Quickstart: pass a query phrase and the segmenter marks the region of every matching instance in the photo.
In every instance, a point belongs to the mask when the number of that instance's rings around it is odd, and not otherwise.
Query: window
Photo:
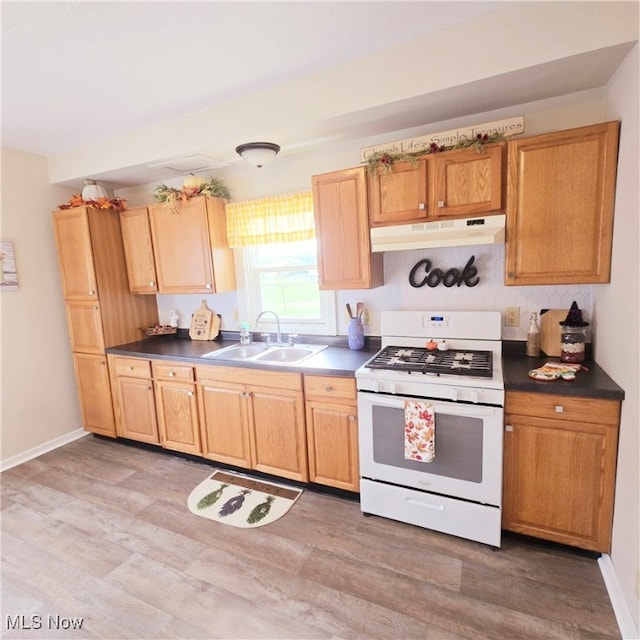
[[[314,334],[335,334],[336,330],[334,293],[320,291],[318,285],[317,256],[315,240],[304,240],[299,242],[276,243],[244,247],[242,253],[245,284],[247,312],[253,326],[259,313],[264,310],[274,311],[280,319],[282,331],[287,332]],[[261,319],[259,327],[252,326],[254,331],[260,331],[262,326],[266,332],[275,330],[275,320],[266,316]]]

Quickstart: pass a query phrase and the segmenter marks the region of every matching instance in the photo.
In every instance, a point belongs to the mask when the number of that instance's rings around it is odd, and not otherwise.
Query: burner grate
[[[493,355],[492,351],[463,350],[431,351],[424,348],[387,346],[366,364],[367,368],[386,370],[422,373],[434,373],[438,375],[464,375],[484,377],[493,377]]]

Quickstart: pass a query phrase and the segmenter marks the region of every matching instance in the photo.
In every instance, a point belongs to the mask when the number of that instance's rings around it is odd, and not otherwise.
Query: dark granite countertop
[[[583,397],[620,400],[624,400],[624,391],[598,364],[591,360],[582,363],[588,370],[579,371],[574,381],[566,381],[561,379],[553,381],[538,381],[529,377],[528,372],[543,365],[548,362],[560,362],[559,357],[551,357],[542,355],[538,357],[526,357],[523,342],[521,351],[518,346],[503,344],[503,371],[505,391],[520,391]]]
[[[374,338],[363,350],[355,351],[350,350],[345,341],[333,338],[316,337],[312,339],[300,338],[300,342],[325,344],[330,343],[329,347],[306,359],[298,365],[275,365],[266,363],[262,364],[254,361],[248,362],[203,358],[204,355],[238,343],[238,338],[234,335],[230,335],[221,340],[209,341],[192,340],[181,336],[159,336],[106,349],[107,353],[125,356],[181,361],[202,365],[243,367],[336,376],[353,376],[356,370],[379,350],[379,344]]]
[[[288,371],[313,374],[352,377],[355,371],[380,349],[379,338],[367,337],[367,344],[363,350],[353,351],[348,348],[346,339],[326,337],[303,337],[300,341],[327,344],[331,345],[297,365],[277,365],[203,358],[203,355],[237,343],[239,338],[235,333],[230,332],[221,339],[213,341],[195,341],[183,335],[154,337],[106,349],[107,353],[127,356],[190,362],[194,364],[217,366],[229,366]],[[548,362],[559,362],[559,358],[544,356],[534,358],[525,356],[525,343],[505,342],[503,346],[503,370],[505,390],[511,390],[584,397],[624,400],[624,390],[615,383],[601,367],[591,360],[584,363],[588,370],[578,372],[574,381],[537,381],[528,376],[529,371]]]

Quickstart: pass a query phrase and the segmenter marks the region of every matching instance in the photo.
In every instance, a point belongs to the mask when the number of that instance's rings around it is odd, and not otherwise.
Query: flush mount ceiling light
[[[240,145],[235,148],[235,151],[244,159],[259,168],[270,161],[277,155],[280,150],[280,146],[276,144],[267,142],[253,142]]]

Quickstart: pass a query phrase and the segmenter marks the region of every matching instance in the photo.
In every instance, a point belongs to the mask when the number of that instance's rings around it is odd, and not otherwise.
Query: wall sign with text
[[[464,284],[469,287],[474,287],[479,283],[479,279],[477,267],[473,264],[476,257],[472,255],[467,262],[462,271],[456,268],[450,268],[445,271],[438,267],[432,269],[432,261],[426,258],[422,259],[415,264],[412,268],[409,275],[409,282],[412,287],[419,288],[426,285],[433,288],[441,284],[447,287],[460,286]]]

